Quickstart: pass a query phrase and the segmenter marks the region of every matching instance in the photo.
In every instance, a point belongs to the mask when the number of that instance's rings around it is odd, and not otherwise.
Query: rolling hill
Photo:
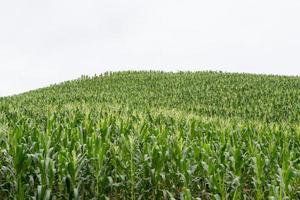
[[[184,72],[170,73],[153,71],[145,72],[126,71],[128,72],[109,72],[93,77],[83,76],[78,79],[17,95],[0,99],[0,195],[5,199],[171,199],[288,199],[300,199],[300,77],[212,72]]]

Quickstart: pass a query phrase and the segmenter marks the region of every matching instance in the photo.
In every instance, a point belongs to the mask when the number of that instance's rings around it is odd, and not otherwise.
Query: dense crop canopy
[[[6,199],[193,199],[300,199],[300,78],[296,77],[272,76],[207,72],[186,72],[174,73],[152,72],[119,72],[107,73],[93,77],[86,77],[15,96],[0,99],[0,197]]]

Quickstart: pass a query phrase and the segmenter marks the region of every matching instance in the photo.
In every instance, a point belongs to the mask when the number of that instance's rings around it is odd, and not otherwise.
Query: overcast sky
[[[226,71],[293,75],[300,75],[300,0],[294,0],[167,0],[81,0],[53,0],[49,1],[41,0],[0,0],[0,96],[10,95],[62,81],[76,78],[83,74],[98,74],[105,71],[134,69],[141,70],[155,69],[160,70],[219,70]]]

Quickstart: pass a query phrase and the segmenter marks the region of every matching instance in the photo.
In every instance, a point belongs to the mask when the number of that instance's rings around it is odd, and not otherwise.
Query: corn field
[[[300,78],[296,77],[242,74],[215,72],[140,72],[128,71],[126,72],[111,72],[92,77],[84,76],[74,81],[70,81],[18,95],[0,99],[0,199],[54,199],[188,199],[236,199],[300,199]]]

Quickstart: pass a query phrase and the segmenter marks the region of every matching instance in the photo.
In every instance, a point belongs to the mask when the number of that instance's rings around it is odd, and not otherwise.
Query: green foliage
[[[300,193],[300,77],[271,76],[206,72],[184,72],[174,73],[152,72],[127,72],[106,73],[95,77],[83,76],[79,79],[18,95],[0,99],[0,199],[195,199],[300,199]]]

